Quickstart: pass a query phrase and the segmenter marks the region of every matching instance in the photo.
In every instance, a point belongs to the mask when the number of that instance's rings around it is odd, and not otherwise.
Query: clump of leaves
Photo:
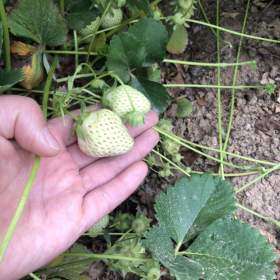
[[[232,217],[235,206],[235,202],[231,184],[219,178],[215,178],[210,175],[197,176],[189,178],[184,177],[177,181],[174,187],[168,189],[166,193],[161,193],[156,202],[155,207],[158,224],[147,233],[143,244],[152,254],[155,259],[160,261],[162,265],[169,269],[171,274],[179,280],[220,279],[242,279],[246,280],[265,279],[274,279],[273,270],[276,266],[272,263],[277,259],[270,245],[256,230]]]

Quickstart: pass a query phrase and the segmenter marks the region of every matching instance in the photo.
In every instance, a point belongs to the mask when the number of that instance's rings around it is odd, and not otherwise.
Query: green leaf
[[[184,25],[176,25],[176,26],[169,40],[167,47],[168,52],[172,53],[173,54],[180,54],[184,52],[188,43],[188,33]]]
[[[154,227],[146,234],[146,238],[143,242],[145,247],[149,249],[153,256],[158,260],[179,280],[197,280],[201,279],[218,280],[250,280],[273,279],[273,272],[275,256],[270,245],[257,231],[242,223],[229,218],[234,209],[234,195],[231,185],[219,178],[208,175],[197,175],[190,178],[184,177],[177,181],[174,187],[161,194],[156,201],[156,215],[159,225]]]
[[[39,44],[42,45],[56,46],[61,45],[66,41],[67,31],[66,24],[57,7],[52,0],[20,0],[17,7],[13,10],[9,18],[11,31],[15,36],[25,37],[33,40]]]
[[[91,0],[67,0],[66,2],[65,0],[66,17],[67,23],[69,28],[71,29],[78,30],[78,31],[82,29],[88,25],[97,18],[99,14],[99,10],[94,7]]]
[[[157,200],[155,205],[156,215],[160,225],[165,228],[171,238],[178,243],[182,243],[186,235],[192,227],[194,232],[200,231],[216,219],[228,214],[234,209],[234,204],[233,193],[230,185],[221,179],[210,175],[195,175],[190,178],[184,177],[177,181],[174,188],[167,189],[167,193],[162,193]],[[228,203],[219,204],[224,200]]]
[[[193,111],[192,104],[187,98],[183,98],[179,100],[178,100],[177,104],[177,108],[176,115],[178,118],[184,118],[190,116],[190,115],[192,112]]]
[[[165,55],[165,51],[168,35],[164,26],[159,22],[149,18],[142,19],[131,27],[127,31],[113,37],[111,41],[107,58],[107,63],[108,69],[118,75],[125,83],[129,82],[132,73],[136,68],[148,67],[157,62],[162,61]]]
[[[235,204],[235,200],[234,196],[233,187],[230,183],[217,177],[213,177],[209,175],[205,175],[213,179],[211,184],[215,185],[215,191],[211,195],[208,200],[205,206],[201,209],[199,214],[196,218],[186,237],[186,240],[189,240],[195,237],[200,233],[204,231],[210,224],[219,219],[229,215],[236,209]],[[204,187],[208,187],[208,183],[206,183]]]
[[[164,87],[160,84],[153,81],[147,80],[148,79],[138,78],[134,77],[131,81],[131,86],[137,89],[145,95],[151,102],[154,107],[160,112],[164,112],[166,109],[169,103],[170,99],[170,97],[168,93]]]
[[[220,219],[208,227],[194,242],[188,249],[188,256],[193,260],[203,266],[205,275],[204,279],[226,280],[234,280],[238,279],[247,280],[253,280],[274,279],[275,275],[273,271],[277,266],[273,263],[277,258],[271,247],[262,235],[248,225],[244,224],[239,221],[228,219]]]
[[[12,70],[10,71],[0,70],[0,93],[4,92],[15,84],[23,80],[24,78],[23,74],[21,70]]]
[[[3,31],[2,24],[0,21],[0,58],[2,53],[3,38]]]
[[[151,8],[150,10],[150,5],[148,0],[127,0],[127,2],[126,4],[128,7],[133,13],[134,14],[138,13],[142,11],[143,12],[148,16],[149,14],[149,17],[152,13]]]
[[[198,263],[192,260],[182,256],[176,256],[174,252],[174,248],[173,243],[169,236],[166,232],[165,229],[158,226],[151,228],[151,230],[146,234],[146,238],[143,242],[144,246],[146,246],[152,253],[154,257],[162,263],[165,267],[169,269],[170,273],[176,277],[176,279],[180,279],[185,280],[189,279],[192,280],[198,279],[202,274],[202,266]]]

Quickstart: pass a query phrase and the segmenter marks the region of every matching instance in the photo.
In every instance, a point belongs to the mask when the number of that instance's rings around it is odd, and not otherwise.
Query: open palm
[[[0,265],[0,279],[18,279],[28,273],[46,264],[73,244],[79,236],[106,214],[110,212],[131,194],[143,180],[147,172],[147,166],[141,161],[158,142],[158,136],[151,127],[157,123],[157,116],[153,112],[148,115],[144,126],[140,128],[130,128],[130,133],[135,139],[135,145],[132,151],[125,155],[112,158],[100,159],[89,157],[81,153],[73,136],[73,124],[71,118],[59,119],[54,119],[45,124],[39,106],[28,98],[12,96],[1,96],[0,101],[0,158],[0,241],[4,236],[5,232],[20,199],[34,160],[34,153],[41,155],[41,162],[39,171],[22,217],[3,261]]]

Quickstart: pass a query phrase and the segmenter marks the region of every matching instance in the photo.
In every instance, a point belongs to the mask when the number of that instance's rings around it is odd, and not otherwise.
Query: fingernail
[[[48,146],[50,148],[53,150],[58,151],[60,150],[60,148],[59,144],[55,138],[51,133],[47,127],[44,130],[42,135],[43,139],[43,140]]]

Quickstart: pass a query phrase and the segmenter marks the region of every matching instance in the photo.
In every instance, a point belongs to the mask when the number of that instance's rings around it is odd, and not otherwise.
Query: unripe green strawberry
[[[100,110],[95,112],[88,113],[90,112],[83,113],[76,125],[76,131],[78,139],[78,143],[81,150],[86,154],[93,157],[104,157],[115,156],[127,153],[133,146],[134,142],[120,118],[113,112],[109,110],[105,109]]]
[[[145,114],[151,110],[151,103],[142,93],[135,89],[127,85],[122,85],[114,89],[105,93],[102,100],[103,104],[108,107],[112,110],[124,120],[124,122],[128,122],[130,125],[135,126],[142,125],[144,122],[144,118]]]
[[[99,23],[100,18],[98,17],[88,25],[79,31],[80,34],[84,37],[94,34],[97,30],[96,30]]]
[[[136,234],[141,235],[150,227],[150,221],[144,214],[138,213],[137,213],[136,217],[132,223],[132,229]]]
[[[121,231],[124,232],[131,228],[132,223],[134,218],[135,217],[128,213],[124,213],[118,212],[113,221],[113,224],[115,224],[115,227],[116,229]]]
[[[123,18],[123,13],[121,9],[117,8],[112,8],[105,16],[103,19],[102,23],[102,27],[104,28],[108,28],[112,27],[121,23]]]
[[[193,0],[178,0],[178,4],[180,7],[181,8],[182,8],[184,12],[186,12],[190,9],[193,9],[193,7],[195,3],[195,1]]]

